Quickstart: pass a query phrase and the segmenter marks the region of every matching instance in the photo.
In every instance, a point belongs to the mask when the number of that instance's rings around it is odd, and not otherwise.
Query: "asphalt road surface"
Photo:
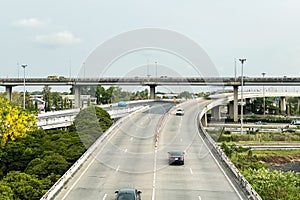
[[[157,148],[155,148],[156,128],[163,114],[167,112],[173,104],[164,104],[152,106],[150,110],[137,114],[122,124],[103,141],[98,149],[68,183],[57,196],[56,199],[63,200],[102,199],[114,199],[114,192],[121,188],[136,188],[142,191],[142,199],[146,200],[187,199],[207,200],[208,199],[241,199],[233,185],[214,159],[198,134],[198,129],[196,124],[196,120],[199,109],[206,103],[194,103],[183,106],[185,113],[183,116],[176,116],[173,112],[168,118],[165,125],[159,134],[159,138]],[[185,164],[181,166],[170,166],[168,163],[168,156],[167,152],[171,150],[181,150],[185,152]]]

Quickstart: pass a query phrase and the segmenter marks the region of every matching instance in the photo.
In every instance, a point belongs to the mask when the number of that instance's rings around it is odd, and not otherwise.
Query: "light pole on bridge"
[[[22,64],[21,66],[24,70],[24,74],[23,89],[23,108],[25,109],[26,106],[25,101],[26,100],[25,97],[26,96],[25,93],[25,69],[27,66],[27,64]]]
[[[242,58],[238,60],[240,61],[242,65],[241,66],[241,134],[243,134],[243,84],[244,86],[243,79],[243,65],[246,60],[245,58]]]
[[[265,119],[265,94],[264,83],[263,85],[263,115]],[[265,77],[266,73],[264,72],[262,73],[263,79]]]

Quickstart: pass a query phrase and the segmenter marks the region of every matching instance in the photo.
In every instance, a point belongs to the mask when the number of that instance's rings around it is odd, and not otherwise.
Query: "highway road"
[[[233,185],[219,166],[212,156],[199,135],[196,121],[198,112],[201,106],[205,106],[206,102],[194,103],[183,106],[185,112],[185,116],[176,116],[173,112],[168,118],[165,125],[159,134],[159,138],[156,149],[155,146],[156,127],[161,118],[173,105],[169,103],[154,105],[147,111],[135,115],[123,123],[105,139],[97,150],[61,191],[56,198],[60,200],[103,199],[114,199],[114,192],[121,188],[136,188],[142,191],[142,199],[150,200],[173,199],[226,199],[242,199]],[[180,150],[185,151],[185,165],[181,166],[169,166],[167,157],[170,150]]]

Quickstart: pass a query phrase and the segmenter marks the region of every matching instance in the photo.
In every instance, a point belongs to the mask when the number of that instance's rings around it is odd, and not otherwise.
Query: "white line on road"
[[[107,196],[107,194],[105,194],[103,198],[103,200],[105,200]]]
[[[131,137],[130,139],[132,142],[133,138],[133,137]]]
[[[193,174],[193,171],[191,167],[190,169],[190,173]]]
[[[243,199],[237,189],[234,185],[231,180],[226,173],[217,160],[209,148],[200,134],[199,130],[198,133],[198,134],[204,145],[209,152],[215,162],[219,168],[226,178],[233,189],[238,196],[241,200]]]
[[[127,147],[124,151],[125,152],[127,152],[128,151]]]
[[[155,149],[154,158],[154,162],[153,177],[153,185],[152,196],[152,200],[155,200],[155,193],[156,181],[156,177],[157,163],[156,164],[157,156],[157,146]]]
[[[118,168],[117,166],[116,171],[118,171],[120,167],[120,165],[118,165]]]
[[[198,196],[198,199],[201,200],[201,196]]]

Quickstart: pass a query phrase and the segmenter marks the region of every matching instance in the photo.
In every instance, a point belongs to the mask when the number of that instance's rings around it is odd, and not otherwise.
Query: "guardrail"
[[[71,109],[67,110],[57,111],[39,114],[37,118],[38,118],[37,126],[43,128],[44,130],[49,129],[70,126],[74,120],[76,116],[80,111],[80,109]],[[111,118],[119,118],[129,113],[139,109],[143,107],[144,106],[133,106],[135,107],[117,108],[119,109],[110,110],[106,111],[110,114]]]
[[[215,150],[215,151],[219,157],[230,171],[235,177],[238,182],[242,187],[243,191],[247,191],[246,192],[248,199],[255,200],[262,200],[262,199],[259,194],[255,191],[251,185],[239,171],[231,161],[226,155],[221,148],[210,136],[203,127],[201,123],[201,119],[206,112],[210,109],[218,104],[223,102],[223,100],[219,100],[218,102],[213,102],[209,104],[199,113],[197,121],[198,121],[198,129],[202,131],[199,131],[204,134],[204,138]]]
[[[131,113],[125,117],[122,118],[115,123],[97,139],[83,155],[70,167],[67,171],[43,196],[40,200],[50,200],[54,198],[58,193],[65,185],[74,175],[82,166],[83,164],[92,154],[99,146],[102,141],[118,126],[130,117],[136,113],[139,112],[149,109],[149,106],[144,106],[144,107]]]

